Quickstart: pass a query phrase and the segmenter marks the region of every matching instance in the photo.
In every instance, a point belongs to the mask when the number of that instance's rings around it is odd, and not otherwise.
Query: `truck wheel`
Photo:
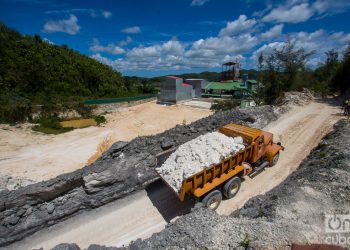
[[[277,164],[277,163],[279,159],[279,151],[273,158],[270,164],[271,167]]]
[[[208,194],[203,198],[202,203],[208,208],[212,210],[216,210],[220,204],[222,199],[222,195],[220,191],[218,190],[214,190]]]
[[[224,186],[223,189],[223,193],[225,197],[229,199],[234,197],[238,192],[240,188],[241,184],[241,181],[239,177],[234,177],[228,181]]]

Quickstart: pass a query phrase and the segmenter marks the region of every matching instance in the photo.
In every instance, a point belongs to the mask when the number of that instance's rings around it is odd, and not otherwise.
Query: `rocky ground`
[[[300,167],[281,184],[267,193],[250,199],[243,208],[235,212],[230,216],[221,216],[216,213],[197,206],[191,213],[181,217],[161,232],[144,241],[139,240],[130,245],[129,249],[267,249],[289,249],[292,243],[331,243],[336,244],[337,234],[325,234],[325,214],[350,214],[350,121],[341,119],[335,126],[335,130],[326,136],[303,162]],[[341,235],[349,238],[344,247],[350,247],[350,233]]]
[[[289,108],[288,107],[278,108],[271,106],[264,106],[250,109],[235,109],[228,111],[220,112],[187,125],[179,126],[154,136],[139,137],[129,142],[117,142],[98,160],[93,164],[71,173],[64,174],[50,180],[30,185],[26,187],[11,191],[7,190],[0,192],[0,246],[4,246],[12,242],[20,239],[47,226],[52,225],[71,216],[80,211],[97,207],[122,197],[134,191],[142,189],[157,178],[154,171],[155,163],[155,155],[166,148],[178,146],[201,135],[215,130],[228,123],[239,123],[262,128],[272,120],[276,120],[279,115]],[[309,100],[309,96],[305,94],[302,99]]]

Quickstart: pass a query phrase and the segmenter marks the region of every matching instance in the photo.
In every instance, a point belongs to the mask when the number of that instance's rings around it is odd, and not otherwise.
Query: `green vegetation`
[[[94,118],[95,122],[96,120],[97,125],[99,125],[105,123],[106,123],[106,118],[104,116],[100,115],[96,116]]]
[[[211,110],[217,111],[222,110],[229,110],[234,108],[238,106],[239,106],[240,102],[236,100],[228,99],[226,100],[215,100],[211,107]]]
[[[31,122],[38,125],[33,126],[32,128],[34,131],[41,132],[47,134],[58,134],[66,132],[73,130],[73,128],[63,128],[60,123],[61,120],[56,116],[41,116],[32,120]]]
[[[246,233],[243,239],[240,241],[239,245],[245,249],[249,249],[250,246],[253,240],[250,238],[249,234]]]
[[[308,53],[303,49],[297,49],[294,42],[288,41],[284,47],[280,50],[275,50],[270,54],[266,56],[260,53],[258,63],[259,72],[257,78],[262,84],[258,89],[257,94],[254,98],[258,104],[264,103],[271,104],[277,100],[287,91],[299,91],[305,88],[310,88],[324,97],[331,93],[343,93],[349,88],[350,76],[350,43],[345,51],[342,59],[340,61],[338,53],[333,50],[326,52],[326,58],[325,62],[313,71],[306,68],[306,65],[313,52]]]
[[[71,49],[64,45],[60,46],[51,44],[43,40],[37,35],[33,36],[25,35],[24,36],[0,23],[0,104],[0,122],[17,122],[28,120],[38,107],[44,108],[47,113],[52,114],[60,110],[64,110],[72,107],[84,116],[88,116],[86,106],[79,104],[88,99],[123,97],[157,92],[153,86],[151,80],[133,77],[124,77],[112,68]]]
[[[326,157],[326,153],[324,152],[320,152],[319,157],[322,158]]]

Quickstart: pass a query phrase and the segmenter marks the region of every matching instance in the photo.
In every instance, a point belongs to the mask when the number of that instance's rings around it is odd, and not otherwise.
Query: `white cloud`
[[[210,0],[192,0],[191,5],[192,6],[201,6],[205,4],[205,3],[209,1]]]
[[[350,1],[348,0],[337,0],[333,1],[327,0],[318,0],[313,3],[312,8],[318,12],[316,13],[322,14],[326,12],[331,13],[339,13],[344,12],[348,9],[350,8]]]
[[[116,60],[111,60],[102,56],[96,49],[96,53],[91,57],[101,62],[107,64],[120,71],[131,70],[162,70],[166,69],[171,70],[197,68],[208,68],[219,67],[224,62],[237,59],[244,60],[242,54],[248,51],[257,44],[258,39],[249,34],[245,34],[234,38],[230,37],[212,37],[205,39],[201,39],[193,43],[191,47],[187,47],[185,44],[175,40],[171,40],[163,43],[145,47],[143,46],[136,47],[128,51],[124,57]]]
[[[78,19],[75,15],[71,14],[70,14],[68,19],[59,20],[55,21],[52,20],[45,23],[43,27],[43,32],[50,33],[59,32],[63,32],[72,35],[74,35],[78,33],[80,29],[80,27],[78,24]]]
[[[264,56],[266,56],[272,53],[275,49],[279,50],[282,49],[285,44],[285,42],[274,42],[266,44],[265,44],[252,53],[251,59],[257,61],[260,54],[261,53],[263,53]]]
[[[262,21],[267,22],[275,22],[294,23],[298,23],[303,22],[309,19],[314,14],[314,10],[310,7],[308,3],[300,3],[302,4],[295,5],[291,7],[287,6],[280,6],[270,11],[267,15],[262,18]]]
[[[125,40],[123,40],[118,43],[120,47],[121,46],[125,46],[132,42],[133,41],[132,37],[128,36],[127,36]]]
[[[106,10],[90,9],[76,8],[72,8],[74,9],[53,10],[45,11],[45,14],[69,14],[76,13],[80,15],[81,14],[87,14],[94,18],[101,17],[108,19],[109,18],[112,16],[112,12]]]
[[[294,42],[297,49],[303,49],[307,52],[315,52],[311,56],[308,61],[307,66],[312,67],[316,67],[325,60],[325,52],[334,49],[341,54],[345,47],[348,42],[350,42],[350,33],[339,32],[331,33],[326,32],[325,30],[320,29],[313,32],[300,32],[290,33],[290,38],[292,42]],[[279,42],[273,42],[266,44],[262,45],[256,50],[252,53],[251,60],[255,61],[255,65],[261,51],[264,55],[268,55],[275,49],[279,50],[282,49],[286,41],[281,41]]]
[[[221,37],[210,37],[206,39],[201,39],[193,43],[193,44],[189,51],[186,52],[186,55],[191,58],[198,58],[202,57],[210,59],[211,57],[216,58],[219,56],[229,54],[239,54],[247,52],[250,49],[257,45],[258,39],[250,34],[246,34],[235,37],[227,37],[229,36]]]
[[[132,27],[128,27],[121,30],[121,32],[129,34],[136,34],[141,33],[141,30],[139,26],[134,26]]]
[[[337,32],[333,33],[330,37],[330,39],[334,40],[346,46],[349,42],[350,44],[350,35],[349,33],[347,34],[343,32]]]
[[[102,11],[101,13],[103,17],[107,19],[111,17],[112,16],[112,12],[108,11]]]
[[[323,17],[331,14],[335,14],[344,12],[350,9],[350,0],[333,0],[335,1],[327,0],[316,0],[309,4],[310,1],[304,0],[286,0],[284,4],[277,7],[273,9],[266,15],[262,19],[262,21],[269,22],[297,23],[304,22],[308,20],[314,16]]]
[[[46,42],[53,45],[56,44],[50,40],[47,38],[45,38],[41,39],[45,42]]]
[[[124,54],[125,52],[126,51],[122,48],[112,43],[111,43],[106,46],[102,46],[97,39],[93,39],[93,43],[91,47],[89,48],[91,52],[92,51],[96,53],[101,52],[103,52],[109,54],[115,55]]]
[[[174,40],[170,40],[170,41],[164,43],[160,45],[149,46],[147,47],[138,47],[134,48],[127,53],[127,56],[131,58],[139,57],[140,58],[145,57],[143,58],[158,57],[162,57],[170,55],[179,56],[179,55],[183,55],[184,51],[184,46],[178,41]]]
[[[264,40],[270,40],[274,38],[280,37],[281,36],[284,25],[283,24],[280,24],[276,25],[267,31],[261,34],[261,38]]]
[[[246,15],[240,15],[238,19],[234,21],[230,22],[227,23],[225,28],[221,29],[219,33],[219,36],[229,36],[241,33],[247,31],[251,30],[256,23],[257,23],[256,20],[252,19],[248,19]]]

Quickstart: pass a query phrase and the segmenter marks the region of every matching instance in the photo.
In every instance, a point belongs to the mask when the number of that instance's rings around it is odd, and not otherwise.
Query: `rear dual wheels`
[[[208,208],[212,210],[216,210],[220,204],[222,200],[222,195],[220,191],[218,190],[214,190],[209,193],[203,198],[202,203]]]
[[[239,177],[235,177],[226,182],[226,183],[223,187],[223,191],[221,192],[218,190],[214,190],[209,193],[203,198],[202,203],[208,208],[212,210],[216,210],[219,206],[222,200],[222,195],[229,199],[233,197],[237,194],[239,190],[241,185],[241,181]]]
[[[237,194],[239,190],[241,185],[241,181],[239,177],[235,177],[226,182],[226,183],[223,188],[223,195],[228,199],[232,198]]]

